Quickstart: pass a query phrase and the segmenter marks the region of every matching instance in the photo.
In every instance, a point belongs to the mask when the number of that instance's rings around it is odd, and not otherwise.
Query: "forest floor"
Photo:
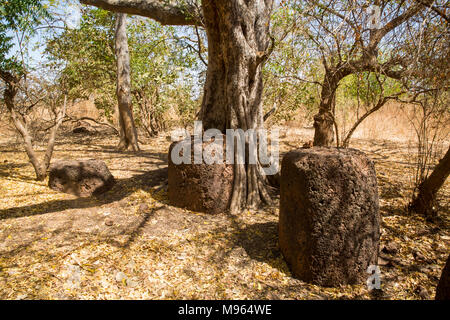
[[[0,299],[381,299],[432,299],[443,267],[450,250],[450,182],[446,183],[439,196],[439,218],[431,222],[419,216],[407,213],[406,206],[411,193],[412,169],[411,152],[407,145],[397,141],[354,140],[352,147],[363,150],[375,163],[378,177],[382,223],[380,265],[382,291],[368,291],[366,284],[333,288],[322,288],[293,278],[278,248],[277,231],[278,213],[277,200],[273,207],[232,216],[227,214],[209,215],[169,206],[167,199],[167,152],[170,143],[165,135],[144,141],[141,153],[116,152],[117,138],[109,136],[84,136],[64,134],[57,144],[53,160],[94,158],[104,160],[118,181],[112,190],[99,197],[79,198],[48,189],[47,182],[35,182],[33,170],[20,144],[10,141],[0,142]],[[280,146],[282,153],[300,147],[312,137],[312,130],[290,130],[281,140]]]

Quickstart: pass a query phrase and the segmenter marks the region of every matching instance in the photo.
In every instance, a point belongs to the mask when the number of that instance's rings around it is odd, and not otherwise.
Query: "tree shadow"
[[[112,189],[105,193],[100,195],[83,198],[79,198],[66,200],[54,200],[32,205],[11,208],[0,210],[0,220],[39,215],[71,209],[84,209],[103,205],[124,199],[125,198],[138,190],[142,190],[149,191],[151,188],[159,185],[167,179],[168,171],[167,167],[149,171],[143,174],[135,175],[130,178],[117,180]]]
[[[142,157],[154,160],[158,160],[162,163],[168,163],[168,153],[151,152],[143,150],[139,151],[120,151],[115,147],[110,146],[106,145],[96,145],[90,144],[90,148],[86,149],[83,149],[83,152],[87,152],[103,154],[110,154],[117,155],[114,157],[109,157],[106,159],[120,159],[127,158],[130,156],[138,157]],[[80,152],[80,149],[66,149],[62,150],[67,153],[76,152]],[[99,148],[97,149],[91,148],[94,146]],[[81,143],[79,144],[85,146],[85,143]]]
[[[256,223],[242,227],[236,218],[230,215],[229,218],[233,231],[230,232],[226,226],[214,229],[213,234],[226,233],[229,240],[231,248],[242,248],[251,260],[266,263],[272,267],[284,273],[290,272],[287,266],[284,262],[281,266],[279,261],[284,261],[278,245],[278,223],[274,222]],[[232,250],[225,251],[223,250],[216,250],[208,259],[211,263],[216,264],[219,269],[224,265],[223,262],[229,260],[232,254]]]
[[[383,199],[387,200],[399,198],[403,198],[404,197],[401,192],[401,188],[403,187],[397,184],[387,182],[382,185],[379,185],[379,189],[380,197]]]
[[[273,262],[278,258],[283,257],[278,245],[278,223],[274,222],[267,222],[265,223],[257,223],[249,225],[242,229],[234,244],[241,246],[246,252],[250,258],[260,262],[266,263],[277,269],[279,269],[279,265]],[[285,273],[288,270],[279,270]]]
[[[5,179],[13,181],[35,182],[36,182],[36,180],[35,176],[31,176],[22,174],[16,171],[12,172],[12,171],[20,168],[21,169],[26,167],[30,165],[30,163],[18,163],[9,162],[5,163],[1,163],[0,166],[0,177],[2,177]]]
[[[158,207],[146,210],[143,212],[141,212],[141,217],[139,222],[127,232],[128,237],[126,241],[122,243],[113,239],[108,239],[107,242],[113,246],[117,248],[128,249],[142,233],[143,229],[150,219],[154,216],[156,212],[166,207],[162,205]]]

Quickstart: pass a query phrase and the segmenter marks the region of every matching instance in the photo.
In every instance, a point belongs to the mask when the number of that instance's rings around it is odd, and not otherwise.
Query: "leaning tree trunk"
[[[389,99],[388,97],[383,97],[385,98],[380,99],[375,106],[362,115],[361,117],[356,117],[358,118],[349,131],[343,141],[342,145],[344,148],[348,148],[350,140],[353,134],[361,123],[368,117],[383,107]]]
[[[411,210],[429,217],[433,216],[434,212],[433,207],[436,197],[437,193],[444,183],[449,175],[450,171],[450,146],[444,157],[439,162],[436,166],[432,173],[420,184],[418,188],[418,193],[413,200],[410,205]]]
[[[269,30],[270,16],[273,4],[271,0],[244,1],[240,0],[228,1],[202,1],[204,23],[208,38],[208,68],[200,117],[203,122],[204,129],[216,128],[224,132],[229,128],[238,128],[243,130],[263,128],[262,99],[263,84],[262,75],[262,65],[267,57],[270,45]],[[266,189],[266,178],[261,174],[259,165],[244,164],[235,164],[233,193],[230,208],[230,212],[236,212],[245,207],[255,207],[263,201],[269,200]]]
[[[137,132],[133,118],[131,98],[130,62],[128,46],[128,41],[126,31],[126,14],[122,13],[118,13],[116,19],[115,46],[117,65],[117,92],[119,116],[120,134],[120,138],[119,149],[124,150],[130,149],[134,151],[139,151]]]

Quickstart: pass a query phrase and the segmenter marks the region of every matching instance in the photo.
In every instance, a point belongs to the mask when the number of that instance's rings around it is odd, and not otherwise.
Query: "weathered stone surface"
[[[107,191],[116,183],[114,178],[103,161],[95,160],[70,160],[68,161],[59,161],[54,163],[50,166],[49,181],[49,187],[55,190],[75,195],[81,197],[86,197],[103,193]]]
[[[189,210],[214,214],[227,211],[231,199],[234,175],[233,174],[233,165],[225,164],[194,164],[193,151],[194,153],[194,146],[192,141],[191,148],[191,164],[174,164],[171,158],[171,153],[176,144],[181,142],[173,142],[169,149],[168,182],[168,195],[170,204],[176,206],[188,209]],[[203,147],[208,144],[203,142]],[[224,155],[225,153],[225,144],[224,146]]]
[[[82,126],[74,128],[72,132],[76,134],[90,134],[91,132],[90,130],[85,127],[80,127]]]
[[[286,154],[282,161],[280,211],[279,222],[279,242],[281,250],[294,275],[300,279],[324,286],[337,286],[343,284],[351,284],[365,282],[369,276],[366,272],[369,265],[376,264],[379,249],[380,225],[377,184],[374,165],[362,152],[352,149],[320,148],[294,150]]]
[[[450,254],[445,265],[445,266],[442,272],[441,277],[436,290],[436,294],[435,299],[438,300],[450,300]]]

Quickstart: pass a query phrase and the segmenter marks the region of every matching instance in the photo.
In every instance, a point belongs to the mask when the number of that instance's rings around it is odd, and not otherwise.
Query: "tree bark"
[[[64,95],[64,98],[63,107],[59,109],[58,114],[57,112],[55,120],[55,124],[53,127],[50,132],[49,138],[45,155],[44,156],[44,161],[43,166],[45,169],[45,174],[46,174],[48,167],[49,169],[51,159],[53,154],[54,147],[56,140],[56,135],[59,128],[62,123],[64,118],[66,114],[67,106],[67,95]]]
[[[132,110],[130,70],[130,62],[128,46],[128,40],[126,32],[126,14],[122,13],[118,13],[116,18],[115,46],[117,65],[117,92],[119,116],[120,136],[120,142],[118,148],[122,150],[126,150],[130,149],[134,151],[139,151],[137,132],[134,121]]]
[[[269,30],[270,16],[272,8],[272,1],[257,0],[253,1],[232,0],[230,1],[203,1],[202,5],[204,22],[208,38],[208,68],[200,117],[203,122],[204,129],[216,128],[225,133],[226,129],[237,128],[245,131],[251,129],[255,130],[263,127],[262,93],[263,89],[262,68],[263,63],[267,57],[270,46]],[[230,208],[230,212],[237,212],[245,207],[254,208],[264,201],[269,201],[266,189],[266,180],[260,169],[259,165],[243,164],[235,164],[234,188]]]
[[[98,7],[111,11],[137,15],[151,18],[159,22],[163,25],[196,25],[200,24],[200,19],[197,15],[196,6],[187,1],[157,0],[80,0],[81,3]]]
[[[330,146],[334,140],[334,131],[333,127],[335,122],[333,112],[332,113],[339,81],[344,77],[340,75],[332,75],[333,71],[327,71],[324,80],[322,87],[320,104],[319,111],[314,117],[314,123],[315,133],[313,142],[314,146]]]
[[[413,200],[410,205],[410,210],[428,217],[432,217],[435,213],[435,210],[433,208],[435,201],[437,193],[442,186],[446,180],[450,173],[450,146],[444,157],[439,162],[436,166],[431,174],[419,185],[418,190],[418,194]]]

